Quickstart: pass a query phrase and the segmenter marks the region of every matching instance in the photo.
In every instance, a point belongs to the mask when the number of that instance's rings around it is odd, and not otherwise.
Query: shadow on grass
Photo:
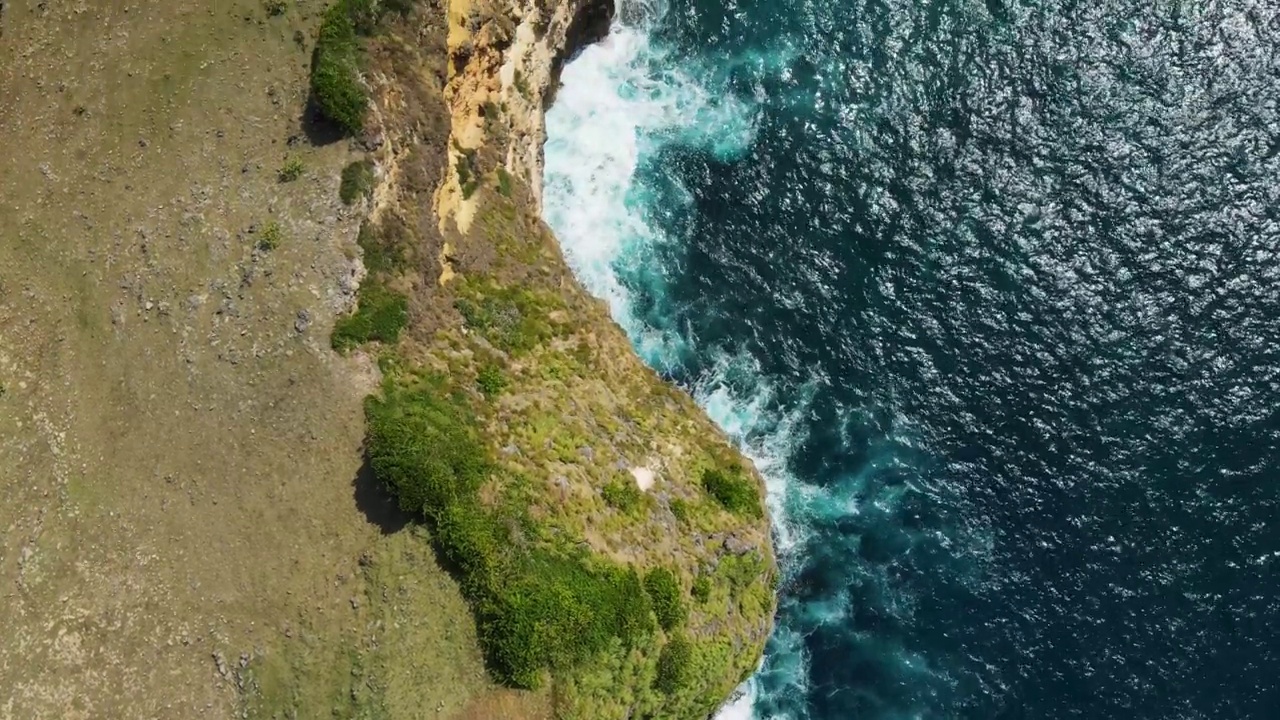
[[[341,141],[347,137],[343,129],[323,115],[313,95],[309,95],[301,119],[301,125],[303,133],[311,145],[318,147]]]
[[[383,534],[392,534],[399,531],[415,520],[412,514],[401,509],[397,500],[382,483],[377,480],[370,465],[368,456],[366,455],[353,481],[354,496],[357,507],[369,522],[379,527]]]

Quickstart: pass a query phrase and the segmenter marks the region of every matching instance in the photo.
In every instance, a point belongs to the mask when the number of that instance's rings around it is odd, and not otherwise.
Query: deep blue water
[[[793,719],[1280,718],[1280,2],[793,0],[620,0],[619,20],[609,38],[571,63],[549,120],[545,213],[581,280],[610,304],[646,360],[684,385],[755,459],[766,476],[785,572],[776,635],[748,693],[724,716]]]

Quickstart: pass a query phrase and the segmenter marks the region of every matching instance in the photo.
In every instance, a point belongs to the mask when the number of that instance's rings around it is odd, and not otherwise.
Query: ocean
[[[931,0],[621,0],[612,33],[568,64],[548,119],[544,212],[578,278],[603,299],[648,364],[689,390],[765,475],[783,572],[776,629],[761,667],[720,717],[791,720],[1091,718],[1133,720],[1280,719],[1280,2]]]

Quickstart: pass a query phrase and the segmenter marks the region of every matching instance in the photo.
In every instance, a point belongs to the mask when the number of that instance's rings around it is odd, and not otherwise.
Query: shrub
[[[365,342],[376,341],[390,344],[398,341],[400,333],[407,323],[408,318],[406,297],[387,288],[377,281],[367,280],[360,288],[358,295],[358,307],[355,313],[338,320],[331,336],[331,344],[336,350],[344,351]]]
[[[324,116],[349,133],[354,134],[362,130],[368,103],[368,96],[359,79],[360,48],[357,33],[357,20],[362,16],[355,2],[341,0],[325,12],[313,54],[311,73],[311,89],[318,108]]]
[[[758,490],[755,481],[737,468],[730,470],[715,468],[708,468],[702,472],[702,486],[722,507],[731,512],[752,517],[761,517],[762,511]]]
[[[374,186],[374,163],[370,160],[366,159],[349,163],[342,171],[339,192],[341,201],[347,205],[353,205],[358,199],[371,197]]]
[[[287,4],[285,0],[264,0],[263,5],[266,12],[269,17],[276,17],[284,14],[287,8]]]
[[[511,197],[513,192],[513,178],[506,168],[499,166],[496,171],[498,187],[499,192],[505,197]]]
[[[537,688],[543,668],[566,669],[579,664],[606,649],[615,637],[631,647],[652,630],[649,608],[634,570],[617,567],[594,567],[580,559],[566,559],[543,552],[533,552],[510,578],[492,588],[493,596],[488,606],[495,610],[488,621],[482,620],[482,641],[504,680],[517,687]]]
[[[496,397],[507,386],[507,379],[501,367],[491,363],[482,366],[479,370],[477,376],[477,384],[482,393],[488,398]]]
[[[391,273],[403,269],[408,263],[405,253],[405,249],[396,230],[403,228],[397,217],[393,215],[384,219],[380,225],[376,227],[367,222],[362,225],[356,241],[363,251],[362,261],[369,274],[374,275]]]
[[[278,174],[278,180],[282,183],[292,182],[300,178],[305,173],[305,167],[301,159],[294,157],[286,160]]]
[[[476,151],[472,149],[463,149],[455,143],[454,147],[461,154],[456,163],[456,168],[463,199],[469,199],[480,186],[480,181],[475,166],[475,157]]]
[[[659,658],[655,683],[655,688],[668,695],[673,695],[686,686],[690,679],[692,659],[692,643],[682,635],[677,635],[671,639],[663,649]]]
[[[685,621],[687,613],[681,598],[682,592],[678,579],[673,572],[666,568],[654,568],[645,577],[644,587],[652,602],[654,612],[661,627],[669,633]]]
[[[628,477],[624,479],[615,479],[609,482],[602,490],[602,496],[607,504],[624,513],[631,513],[642,506],[644,499],[643,493],[632,478]]]
[[[284,237],[282,228],[277,221],[271,220],[266,223],[264,227],[257,231],[257,238],[256,245],[259,250],[264,251],[270,251],[275,249],[281,245]]]
[[[476,494],[487,473],[486,454],[473,428],[474,424],[456,404],[440,398],[428,391],[405,396],[402,402],[370,401],[366,409],[369,436],[368,449],[370,465],[377,477],[395,492],[403,509],[434,516],[439,510]]]
[[[481,438],[481,427],[463,397],[450,392],[443,378],[426,378],[412,388],[399,387],[390,375],[384,387],[384,397],[367,399],[365,408],[368,430],[366,449],[374,475],[396,494],[402,507],[433,521],[436,548],[461,572],[463,589],[475,613],[482,646],[498,679],[516,687],[537,688],[545,670],[569,669],[586,661],[617,642],[632,648],[654,632],[653,610],[636,570],[582,554],[567,556],[514,544],[509,533],[519,512],[514,509],[488,505],[480,501],[480,489],[495,467]]]
[[[688,522],[691,516],[691,510],[688,502],[681,498],[675,498],[670,501],[669,507],[672,513],[679,522]]]
[[[710,579],[704,575],[698,575],[692,584],[691,593],[698,601],[704,603],[709,600],[712,588]]]

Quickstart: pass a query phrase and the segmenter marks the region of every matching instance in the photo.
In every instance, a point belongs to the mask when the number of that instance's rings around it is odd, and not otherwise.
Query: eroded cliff
[[[417,41],[393,31],[373,42],[375,101],[380,165],[388,170],[363,241],[366,256],[402,259],[373,272],[368,281],[407,294],[411,322],[405,334],[380,347],[385,377],[381,391],[368,405],[370,459],[374,474],[396,491],[403,505],[428,519],[437,549],[452,560],[474,611],[491,672],[505,684],[529,689],[550,688],[554,714],[573,718],[702,717],[710,713],[755,666],[770,628],[775,574],[759,478],[688,396],[668,385],[640,361],[602,303],[587,295],[572,276],[539,214],[544,115],[566,56],[606,33],[613,7],[607,0],[508,2],[453,0],[445,10],[444,67],[432,71],[403,56],[431,32],[430,11],[411,15],[399,28],[417,30]],[[438,126],[422,122],[422,100],[437,89],[443,102]],[[431,130],[447,134],[444,168],[429,148],[442,142]]]

